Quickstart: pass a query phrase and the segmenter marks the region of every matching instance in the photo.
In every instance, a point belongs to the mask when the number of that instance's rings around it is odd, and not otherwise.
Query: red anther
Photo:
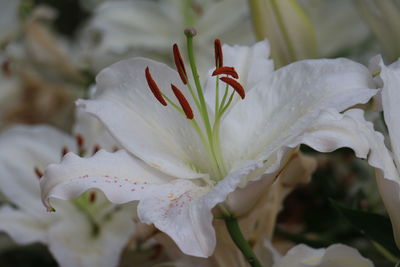
[[[62,149],[61,156],[62,154],[62,157],[66,155],[69,151],[69,150],[65,145]]]
[[[231,78],[227,77],[222,77],[219,79],[231,86],[240,96],[243,100],[245,97],[245,91],[241,84],[235,80]]]
[[[189,103],[185,97],[182,93],[175,85],[171,84],[171,89],[172,87],[173,92],[178,100],[185,114],[188,119],[193,119],[194,117],[194,115]]]
[[[97,153],[101,148],[100,146],[96,144],[93,149],[93,154]]]
[[[38,179],[39,178],[40,179],[43,175],[43,173],[36,167],[35,166],[34,171]]]
[[[215,39],[214,43],[215,59],[215,64],[216,68],[219,68],[223,66],[223,56],[221,43],[219,39]]]
[[[94,203],[96,200],[96,193],[94,192],[90,192],[89,197],[89,201],[90,203]]]
[[[76,142],[78,146],[78,149],[81,150],[83,149],[84,145],[84,139],[82,135],[78,134],[76,136]]]
[[[181,56],[179,49],[177,44],[176,43],[173,45],[173,49],[174,61],[177,68],[177,70],[181,79],[184,84],[187,84],[187,75],[184,63]]]
[[[224,74],[231,76],[236,79],[240,78],[239,77],[234,67],[220,67],[216,69],[215,69],[211,76],[214,76]]]
[[[152,77],[150,73],[149,67],[146,67],[145,72],[145,74],[146,80],[151,91],[155,97],[163,106],[167,106],[167,103],[163,97],[159,88],[156,83]]]

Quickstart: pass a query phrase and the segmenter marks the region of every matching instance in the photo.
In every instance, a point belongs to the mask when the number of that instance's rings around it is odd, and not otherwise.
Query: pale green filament
[[[196,34],[191,30],[187,30],[186,34],[187,38],[187,48],[189,61],[196,91],[193,88],[188,78],[187,81],[187,87],[193,99],[204,126],[204,131],[194,117],[190,122],[198,134],[203,145],[204,145],[211,160],[212,175],[211,179],[217,181],[222,179],[228,174],[224,163],[220,141],[220,126],[222,117],[232,102],[235,94],[234,89],[229,96],[229,86],[227,83],[220,103],[219,86],[219,76],[216,77],[215,104],[215,115],[214,122],[211,123],[204,95],[196,65],[193,46],[193,36]],[[166,95],[162,93],[163,96],[168,103],[184,116],[185,116],[185,112],[180,106],[176,104]]]
[[[223,179],[227,173],[222,156],[219,139],[219,123],[217,128],[211,126],[206,103],[205,100],[196,65],[196,62],[193,49],[193,36],[188,30],[187,39],[187,44],[188,56],[191,69],[196,88],[200,106],[199,111],[202,118],[207,135],[209,148],[210,148],[213,159],[216,163],[218,170],[218,177],[214,177],[218,180]],[[215,113],[215,120],[218,120],[219,114]],[[218,134],[215,138],[215,131]]]

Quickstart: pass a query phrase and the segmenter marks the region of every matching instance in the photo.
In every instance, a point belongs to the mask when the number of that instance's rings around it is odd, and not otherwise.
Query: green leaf
[[[351,209],[340,204],[334,201],[331,201],[332,204],[338,211],[341,214],[357,229],[370,240],[376,242],[396,257],[400,257],[400,251],[397,247],[393,235],[392,227],[389,217],[369,212],[359,210]]]

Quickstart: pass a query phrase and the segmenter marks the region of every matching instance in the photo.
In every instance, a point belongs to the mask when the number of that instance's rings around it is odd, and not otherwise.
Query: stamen
[[[62,154],[62,157],[66,155],[69,151],[69,150],[65,145],[62,149],[61,156]]]
[[[172,87],[173,92],[178,100],[187,118],[191,120],[192,119],[194,118],[194,115],[189,103],[185,97],[182,93],[175,85],[171,84],[171,89]]]
[[[223,66],[223,56],[221,43],[219,39],[215,39],[214,43],[215,59],[215,64],[216,68],[224,67]]]
[[[175,44],[174,43],[173,48],[174,61],[177,68],[177,70],[182,81],[186,86],[187,82],[187,75],[184,63],[183,61],[177,44]]]
[[[90,192],[89,197],[89,201],[90,203],[94,203],[96,200],[96,193],[94,192]]]
[[[10,66],[11,64],[9,60],[5,60],[2,64],[2,71],[5,76],[11,76],[11,70]]]
[[[35,166],[34,171],[38,179],[39,178],[40,179],[43,175],[43,173],[36,167]]]
[[[220,80],[226,83],[232,87],[240,96],[243,100],[245,97],[245,91],[241,84],[235,80],[231,78],[227,77],[221,77]]]
[[[83,136],[79,134],[77,134],[76,137],[76,141],[78,149],[78,155],[82,157],[85,155],[86,151],[84,146],[85,142]]]
[[[145,74],[146,80],[150,89],[154,96],[163,106],[167,106],[167,103],[163,97],[161,93],[161,91],[152,77],[150,73],[149,67],[146,67],[145,72]]]
[[[100,146],[96,144],[93,149],[93,154],[97,153],[101,148]]]
[[[236,79],[240,78],[239,77],[238,74],[234,68],[235,67],[220,67],[216,69],[215,69],[211,76],[214,76],[224,74],[231,76]]]
[[[83,148],[84,144],[84,139],[82,135],[78,134],[76,136],[76,140],[78,147],[79,150]]]

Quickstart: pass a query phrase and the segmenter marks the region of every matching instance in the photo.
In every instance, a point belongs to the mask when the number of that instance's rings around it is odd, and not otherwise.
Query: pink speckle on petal
[[[131,190],[132,192],[136,190],[134,189],[133,187]]]

